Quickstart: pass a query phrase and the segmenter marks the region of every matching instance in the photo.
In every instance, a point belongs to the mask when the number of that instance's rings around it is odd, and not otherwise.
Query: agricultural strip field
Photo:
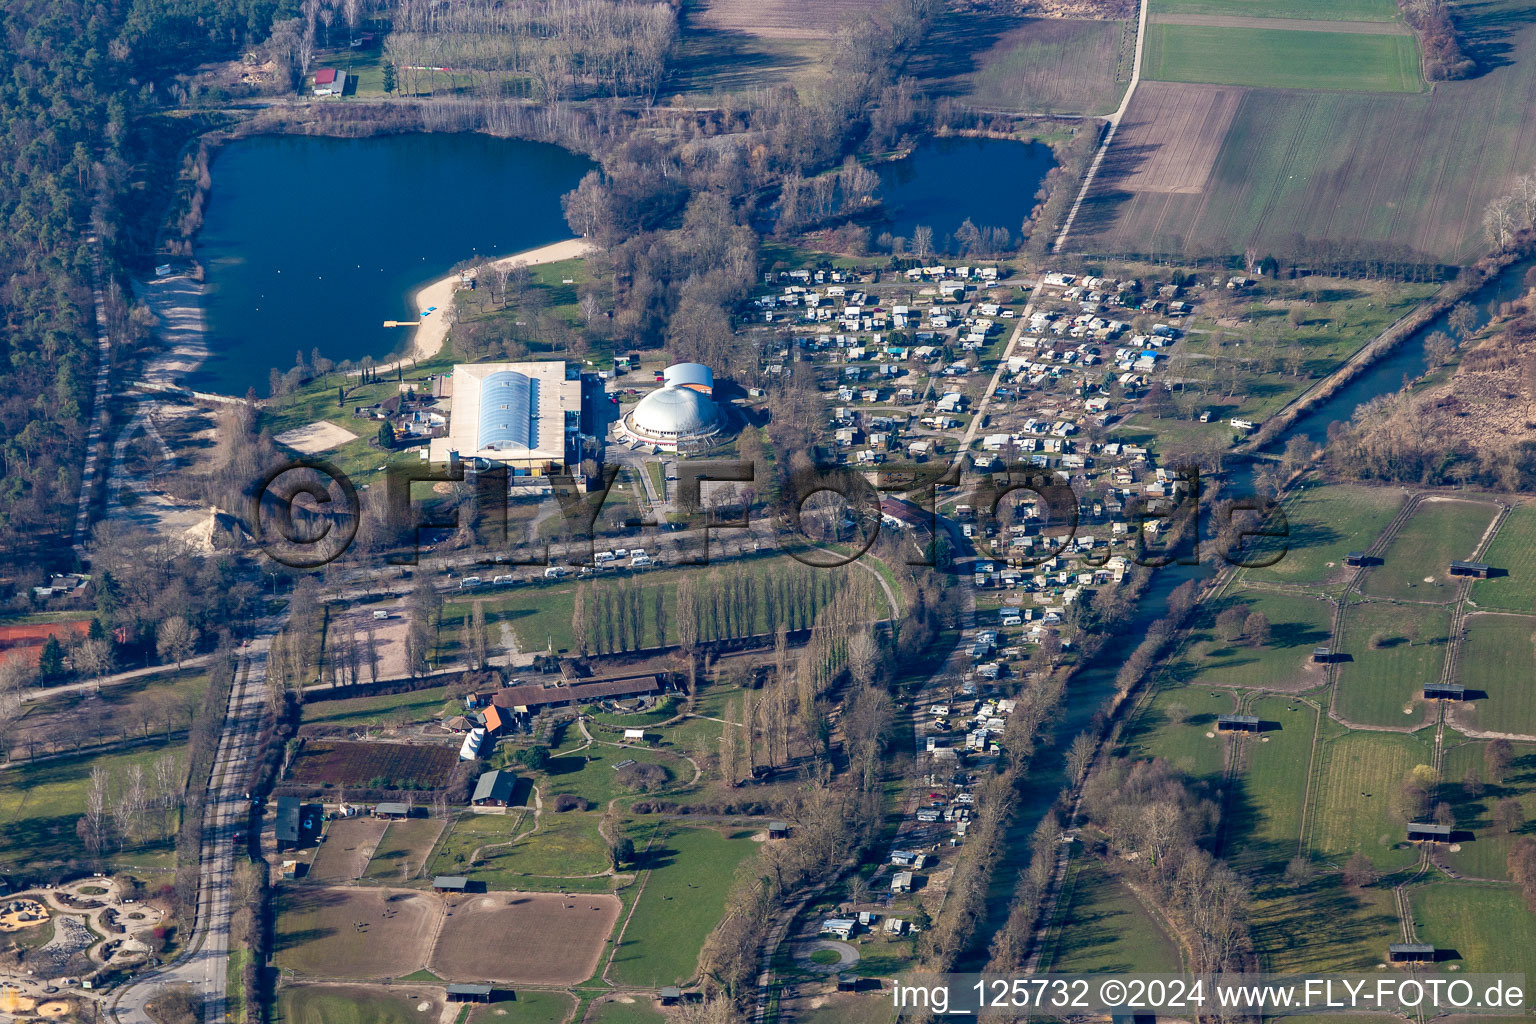
[[[1187,14],[1292,19],[1339,20],[1391,22],[1397,20],[1397,8],[1393,0],[1280,0],[1274,3],[1267,0],[1151,0],[1150,15]]]
[[[1536,831],[1536,827],[1528,824],[1512,834],[1495,820],[1497,805],[1508,798],[1518,800],[1528,822],[1536,818],[1536,745],[1512,744],[1512,762],[1502,783],[1487,778],[1485,762],[1486,742],[1466,742],[1452,748],[1445,754],[1444,781],[1438,796],[1451,803],[1458,828],[1471,830],[1474,838],[1458,842],[1459,849],[1438,854],[1460,874],[1476,878],[1505,879],[1509,877],[1507,858],[1514,841]],[[1483,782],[1478,792],[1469,792],[1461,782],[1473,772]]]
[[[1171,109],[1203,101],[1184,92],[1212,87],[1141,84],[1073,232],[1072,248],[1104,253],[1241,253],[1246,247],[1311,261],[1355,250],[1416,262],[1455,262],[1480,254],[1487,247],[1480,219],[1489,201],[1512,190],[1514,179],[1536,166],[1536,26],[1512,0],[1459,9],[1460,25],[1482,66],[1480,75],[1415,94],[1245,89],[1229,125],[1199,126],[1167,116]],[[1210,173],[1188,192],[1144,190],[1128,179],[1142,167],[1162,161],[1196,160],[1198,152],[1218,148]],[[1294,16],[1322,17],[1298,9]]]
[[[924,82],[925,90],[935,95],[954,94],[979,107],[1035,113],[1067,113],[1104,114],[1116,109],[1128,83],[1135,28],[1132,23],[1120,21],[1027,18],[997,37],[990,48],[972,55],[972,69],[940,81]]]
[[[1317,853],[1341,865],[1354,851],[1364,852],[1381,872],[1405,868],[1416,860],[1418,852],[1407,845],[1403,822],[1396,810],[1398,793],[1413,767],[1433,760],[1429,743],[1419,736],[1376,732],[1349,732],[1329,738],[1321,747],[1320,784],[1313,799],[1312,845]],[[1330,723],[1329,732],[1338,729]]]
[[[1471,690],[1482,691],[1478,699],[1454,707],[1451,717],[1456,724],[1483,731],[1536,737],[1536,686],[1532,686],[1533,620],[1525,616],[1475,614],[1465,620],[1465,639],[1461,642],[1456,669],[1457,681]]]
[[[1367,549],[1400,508],[1406,497],[1401,489],[1343,485],[1309,486],[1285,503],[1286,537],[1253,545],[1254,561],[1284,551],[1273,565],[1242,570],[1244,581],[1267,581],[1300,584],[1319,584],[1339,582],[1355,572],[1344,565],[1344,557],[1349,551]]]
[[[420,875],[445,825],[441,819],[418,819],[391,822],[376,848],[364,874],[365,878],[389,882],[405,882]]]
[[[1223,816],[1223,855],[1241,869],[1280,872],[1288,860],[1297,854],[1318,712],[1309,704],[1275,697],[1254,700],[1246,712],[1257,716],[1267,725],[1262,735],[1241,735],[1235,741],[1240,747],[1244,769],[1229,794]]]
[[[556,985],[573,985],[592,976],[622,907],[617,897],[600,894],[556,894],[513,892],[497,892],[448,898],[449,915],[445,916],[429,966],[440,977],[469,981]]]
[[[1069,881],[1071,902],[1058,908],[1059,931],[1048,961],[1051,972],[1177,972],[1181,967],[1178,948],[1132,892],[1097,860],[1076,854]]]
[[[1295,89],[1338,90],[1373,92],[1417,92],[1422,88],[1417,44],[1411,35],[1308,31],[1287,29],[1153,23],[1148,25],[1142,73],[1148,80]]]
[[[1330,642],[1334,603],[1326,600],[1250,587],[1235,591],[1203,607],[1197,629],[1168,670],[1171,677],[1195,685],[1253,686],[1296,691],[1308,689],[1324,682],[1323,667],[1310,661],[1313,647]],[[1233,607],[1241,609],[1245,615],[1260,612],[1269,620],[1270,638],[1259,644],[1244,636],[1229,642],[1216,635],[1213,622],[1220,612]]]
[[[679,983],[694,976],[703,943],[723,915],[725,895],[741,862],[759,850],[747,831],[727,834],[705,829],[682,829],[663,824],[653,840],[646,831],[632,830],[644,873],[640,877],[641,891],[603,976],[618,985],[653,986]]]
[[[1412,888],[1410,896],[1420,940],[1458,954],[1462,970],[1474,972],[1536,972],[1536,915],[1525,909],[1517,888],[1506,885],[1438,882]]]
[[[1514,508],[1501,525],[1482,560],[1507,574],[1473,583],[1470,600],[1481,608],[1527,613],[1536,607],[1536,504],[1527,503]]]
[[[1454,599],[1457,591],[1448,570],[1449,562],[1470,557],[1497,512],[1493,504],[1460,500],[1425,499],[1420,502],[1382,556],[1382,564],[1367,569],[1361,590],[1369,596],[1403,601],[1448,602]]]
[[[309,740],[294,760],[288,776],[290,781],[305,785],[370,786],[377,788],[432,788],[442,784],[458,761],[456,749],[447,746],[397,743]]]
[[[1450,613],[1449,608],[1381,602],[1348,603],[1343,612],[1341,634],[1333,647],[1341,662],[1335,665],[1336,686],[1333,711],[1349,722],[1396,727],[1425,725],[1429,707],[1422,699],[1423,686],[1439,681],[1449,643]]]

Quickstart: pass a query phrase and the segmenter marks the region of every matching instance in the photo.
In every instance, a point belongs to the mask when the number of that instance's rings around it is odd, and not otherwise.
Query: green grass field
[[[415,1010],[422,990],[413,998],[381,988],[357,986],[299,986],[284,989],[277,998],[283,1024],[420,1024],[423,1015]]]
[[[1370,21],[1395,21],[1399,13],[1393,0],[1282,0],[1273,3],[1262,0],[1152,0],[1149,14],[1187,14],[1294,19]]]
[[[1400,508],[1405,498],[1404,492],[1396,488],[1312,484],[1304,487],[1285,503],[1286,538],[1256,545],[1255,555],[1285,551],[1272,566],[1243,569],[1243,580],[1307,584],[1318,584],[1342,579],[1354,571],[1342,565],[1346,552],[1368,548]]]
[[[1344,886],[1338,872],[1317,874],[1311,881],[1295,887],[1276,881],[1255,885],[1250,930],[1264,970],[1277,973],[1370,970],[1384,958],[1386,943],[1395,939],[1399,930],[1392,887],[1381,883],[1357,891]]]
[[[649,1000],[637,999],[631,1002],[624,1002],[616,1000],[603,1003],[596,1007],[586,1019],[586,1024],[666,1024],[668,1018],[655,1008]]]
[[[308,699],[302,710],[302,721],[307,724],[343,725],[361,727],[370,726],[374,727],[400,722],[412,723],[435,719],[451,701],[455,713],[462,713],[462,703],[456,700],[451,687],[441,686],[398,694],[325,700]]]
[[[1497,511],[1491,503],[1458,500],[1423,500],[1396,535],[1382,557],[1383,564],[1367,569],[1361,590],[1370,596],[1408,601],[1448,602],[1454,598],[1456,589],[1448,573],[1449,561],[1470,557]]]
[[[1249,587],[1235,590],[1203,607],[1197,629],[1168,669],[1173,678],[1196,685],[1211,684],[1280,688],[1291,690],[1307,689],[1323,682],[1322,667],[1311,664],[1311,650],[1316,646],[1330,642],[1333,606],[1330,601]],[[1214,621],[1221,612],[1234,606],[1246,614],[1263,613],[1270,622],[1270,640],[1256,646],[1243,637],[1229,643],[1214,633]]]
[[[646,869],[639,882],[644,885],[605,975],[619,985],[653,986],[679,983],[694,976],[704,940],[717,924],[724,909],[724,898],[740,863],[759,849],[746,830],[726,835],[706,829],[685,829],[664,825],[652,842],[647,822],[633,832],[637,851],[645,851],[641,862]]]
[[[184,757],[184,744],[159,742],[146,743],[123,751],[53,758],[35,763],[20,763],[0,772],[0,863],[15,868],[31,865],[38,868],[86,858],[87,852],[75,829],[85,807],[92,769],[98,765],[106,771],[111,787],[119,786],[128,767],[137,764],[148,772],[153,762],[167,751]],[[152,837],[142,845],[119,850],[112,846],[108,859],[113,863],[166,868],[174,865],[172,838],[180,820],[174,813],[164,822],[165,828],[149,828]]]
[[[1448,648],[1451,612],[1444,607],[1376,602],[1349,603],[1343,611],[1341,634],[1334,646],[1336,653],[1347,660],[1335,666],[1336,692],[1333,710],[1349,721],[1372,725],[1402,726],[1423,724],[1430,707],[1421,699],[1423,686],[1439,680]]]
[[[1213,732],[1216,718],[1220,715],[1234,712],[1236,705],[1235,695],[1227,691],[1213,691],[1197,686],[1169,686],[1159,691],[1147,708],[1140,713],[1125,734],[1127,744],[1136,755],[1161,757],[1186,774],[1196,778],[1212,779],[1221,775],[1226,739],[1207,737],[1206,733]]]
[[[1457,680],[1469,689],[1480,690],[1487,696],[1457,708],[1457,718],[1479,729],[1525,735],[1536,735],[1536,688],[1531,685],[1533,657],[1533,620],[1525,616],[1473,615],[1465,620],[1466,639],[1462,642],[1456,669]]]
[[[1536,607],[1536,504],[1525,504],[1514,508],[1499,529],[1481,560],[1503,571],[1508,575],[1474,582],[1470,598],[1478,607],[1527,613]]]
[[[1163,24],[1148,24],[1143,61],[1143,77],[1154,81],[1187,82],[1293,89],[1415,93],[1422,89],[1417,45],[1411,36]]]
[[[1278,872],[1298,852],[1317,715],[1311,705],[1274,696],[1251,701],[1249,712],[1271,726],[1261,735],[1241,737],[1244,769],[1227,798],[1223,828],[1223,855],[1242,870]]]
[[[1460,842],[1458,850],[1443,853],[1444,858],[1462,875],[1477,878],[1508,879],[1507,856],[1514,841],[1524,835],[1536,834],[1536,825],[1528,824],[1513,835],[1494,821],[1496,806],[1503,800],[1512,798],[1520,801],[1528,822],[1536,820],[1536,744],[1513,744],[1513,762],[1502,784],[1486,779],[1484,742],[1469,741],[1446,750],[1443,782],[1437,797],[1452,804],[1458,827],[1470,830],[1474,836],[1473,840]],[[1483,782],[1481,793],[1468,793],[1462,784],[1471,769]]]
[[[609,867],[608,848],[598,829],[601,811],[554,811],[547,797],[545,808],[535,831],[533,815],[464,815],[455,822],[430,863],[432,873],[468,873],[492,889],[551,889],[566,877],[601,874]],[[591,889],[606,892],[611,886],[607,879],[597,879]],[[478,860],[472,860],[477,850],[481,852]]]
[[[86,694],[75,692],[45,698],[25,704],[21,718],[0,742],[0,750],[8,748],[19,759],[129,738],[138,738],[151,734],[180,733],[187,729],[208,686],[208,673],[191,667],[178,672],[168,667],[164,672],[140,677]]]
[[[1312,847],[1323,857],[1340,867],[1355,851],[1363,851],[1381,872],[1405,868],[1417,859],[1417,851],[1406,846],[1404,822],[1396,810],[1400,788],[1414,766],[1432,761],[1430,744],[1421,736],[1374,732],[1350,732],[1330,737],[1321,748],[1320,784],[1313,799]],[[1339,727],[1329,723],[1328,730],[1336,733]]]
[[[475,1007],[469,1011],[468,1024],[563,1024],[576,1009],[576,999],[564,992],[521,989],[514,992],[509,1002],[504,995],[499,995],[495,1003]]]
[[[1536,975],[1536,917],[1523,904],[1518,889],[1512,886],[1437,882],[1409,890],[1420,940],[1458,953],[1461,970],[1473,972],[1517,972]]]
[[[1113,876],[1097,859],[1076,854],[1070,879],[1070,903],[1058,908],[1058,927],[1048,961],[1051,972],[1177,972],[1181,965],[1177,946],[1127,887]]]
[[[1039,113],[1069,113],[1104,114],[1116,108],[1129,79],[1129,54],[1121,52],[1134,49],[1134,24],[1118,20],[1025,19],[1022,24],[1000,36],[992,46],[975,57],[973,70],[958,83],[970,103],[981,107]]]

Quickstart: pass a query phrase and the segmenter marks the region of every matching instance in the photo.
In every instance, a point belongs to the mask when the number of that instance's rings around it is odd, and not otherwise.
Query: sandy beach
[[[415,331],[410,359],[419,361],[431,358],[441,350],[451,324],[445,313],[452,308],[454,294],[460,285],[459,274],[451,274],[420,289],[415,296],[416,314],[436,306],[431,314],[420,318],[420,326],[406,329]],[[582,257],[592,250],[593,244],[584,239],[574,238],[510,255],[491,262],[489,266],[500,269],[518,266],[532,266]],[[376,368],[384,373],[393,370],[402,360]]]

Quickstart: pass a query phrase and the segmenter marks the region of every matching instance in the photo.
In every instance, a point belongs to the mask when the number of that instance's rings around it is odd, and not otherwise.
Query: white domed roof
[[[638,403],[630,415],[631,424],[637,432],[654,437],[694,436],[709,433],[715,429],[718,416],[716,404],[711,398],[689,388],[666,386],[651,392]]]

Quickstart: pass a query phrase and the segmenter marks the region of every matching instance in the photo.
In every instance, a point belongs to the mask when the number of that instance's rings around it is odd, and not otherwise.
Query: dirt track
[[[442,977],[471,978],[484,982],[561,985],[577,984],[595,973],[604,943],[616,923],[622,905],[615,896],[595,894],[497,893],[450,898],[451,913],[444,921],[429,966]]]

